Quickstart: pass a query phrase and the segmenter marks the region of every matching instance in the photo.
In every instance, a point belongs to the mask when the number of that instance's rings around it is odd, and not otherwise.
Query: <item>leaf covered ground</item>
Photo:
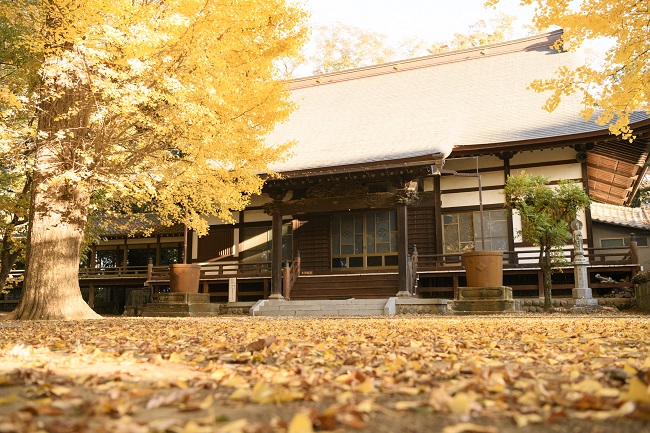
[[[308,433],[314,431],[332,431],[482,433],[511,432],[650,432],[650,318],[646,316],[606,317],[578,317],[549,315],[536,317],[419,317],[308,319],[275,319],[240,317],[187,319],[112,318],[85,322],[24,322],[0,321],[0,432],[141,432]]]

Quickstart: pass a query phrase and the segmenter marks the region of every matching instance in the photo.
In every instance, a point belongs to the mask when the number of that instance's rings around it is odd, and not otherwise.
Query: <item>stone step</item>
[[[261,310],[255,315],[266,316],[322,316],[326,317],[335,316],[375,316],[384,315],[384,309],[325,309],[323,310]]]
[[[384,308],[388,300],[386,299],[345,299],[347,300],[317,301],[264,301],[254,313],[255,315],[264,316],[361,316],[384,315],[385,311]]]
[[[274,301],[269,302],[270,305],[281,304],[289,305],[297,307],[303,306],[326,305],[353,305],[357,306],[370,305],[384,305],[388,299],[352,299],[334,300],[308,300]]]

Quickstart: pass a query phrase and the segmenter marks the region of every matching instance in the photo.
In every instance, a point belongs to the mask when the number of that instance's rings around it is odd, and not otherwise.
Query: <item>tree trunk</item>
[[[80,255],[89,197],[89,191],[82,186],[63,183],[55,188],[43,189],[45,178],[41,177],[37,182],[36,177],[32,192],[25,278],[20,303],[7,319],[24,320],[81,319],[101,318],[87,304],[82,298],[78,278]],[[41,153],[41,162],[48,159],[46,151]]]
[[[541,265],[543,275],[544,295],[544,311],[549,311],[552,307],[552,298],[551,294],[552,286],[552,271],[553,273],[551,262],[551,252],[550,248],[544,248],[544,255],[543,262]]]
[[[90,200],[91,185],[79,175],[80,159],[77,155],[85,149],[86,130],[92,106],[92,100],[80,52],[64,61],[59,57],[61,46],[69,53],[74,53],[74,47],[70,41],[58,41],[56,29],[61,25],[61,18],[49,16],[46,21],[46,47],[57,47],[45,61],[45,70],[61,74],[65,80],[44,79],[41,89],[41,99],[38,122],[39,137],[35,148],[28,232],[26,266],[22,295],[18,305],[8,318],[21,320],[52,319],[89,319],[100,318],[82,298],[78,278],[81,248]],[[70,58],[76,59],[77,63],[70,64]]]

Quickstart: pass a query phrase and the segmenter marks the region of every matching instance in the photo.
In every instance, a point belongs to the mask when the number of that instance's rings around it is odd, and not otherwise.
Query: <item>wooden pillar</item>
[[[155,263],[157,266],[160,265],[161,257],[161,237],[162,236],[158,235],[156,237],[156,252]]]
[[[440,254],[444,253],[443,244],[443,226],[442,211],[441,188],[441,183],[440,176],[433,176],[434,184],[434,191],[435,195],[434,200],[434,217],[435,239],[435,253]]]
[[[124,239],[124,243],[123,245],[124,247],[122,268],[125,270],[127,269],[128,253],[128,239],[126,236]]]
[[[511,213],[507,211],[506,215],[506,219],[508,234],[508,250],[515,252],[514,234],[515,236],[514,228],[513,217]],[[503,152],[500,156],[504,162],[504,185],[511,173],[510,164],[510,160],[515,154],[511,152]],[[516,264],[515,257],[510,255],[509,260],[510,264]]]
[[[543,298],[545,297],[544,290],[544,277],[543,273],[540,269],[537,273],[538,281],[538,294],[539,298]]]
[[[594,248],[594,240],[592,224],[592,220],[590,208],[586,208],[584,211],[585,215],[585,221],[587,234],[587,238],[588,248],[590,249]],[[587,161],[581,162],[583,188],[586,194],[590,195]],[[589,258],[589,252],[585,255]],[[593,254],[593,250],[588,250],[591,251]]]
[[[268,299],[285,299],[282,295],[282,217],[281,212],[277,211],[272,213],[272,255],[271,272],[272,276],[271,281],[271,294]]]
[[[95,293],[95,287],[93,283],[90,283],[89,290],[89,295],[88,304],[91,309],[95,308],[94,307]]]
[[[410,297],[408,277],[408,218],[407,205],[403,203],[399,203],[397,206],[397,217],[398,239],[397,245],[398,255],[398,286],[399,290],[397,294],[398,297]]]

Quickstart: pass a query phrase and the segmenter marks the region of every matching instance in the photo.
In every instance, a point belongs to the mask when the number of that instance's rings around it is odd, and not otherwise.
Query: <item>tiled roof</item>
[[[622,226],[650,230],[650,212],[645,208],[634,208],[593,202],[590,207],[592,220]]]
[[[581,106],[578,97],[568,98],[551,114],[541,108],[549,95],[537,93],[526,88],[535,79],[550,77],[561,66],[575,67],[583,64],[583,56],[576,52],[558,53],[548,48],[561,34],[561,30],[546,34],[494,45],[294,80],[290,97],[300,106],[286,123],[278,125],[269,138],[270,145],[293,140],[297,142],[289,159],[270,167],[279,172],[307,171],[353,164],[370,164],[378,162],[422,157],[436,153],[448,155],[456,148],[472,145],[509,143],[606,130],[602,127],[579,117]]]

